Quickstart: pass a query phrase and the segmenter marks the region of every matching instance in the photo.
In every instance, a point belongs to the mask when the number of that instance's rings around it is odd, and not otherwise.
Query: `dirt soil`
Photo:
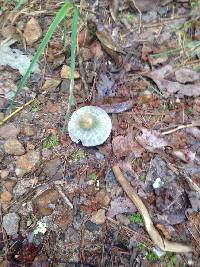
[[[30,266],[39,267],[89,266],[106,267],[157,266],[169,267],[178,266],[200,266],[200,82],[200,1],[111,0],[107,1],[91,1],[74,1],[80,11],[77,41],[75,83],[75,110],[81,107],[91,105],[100,107],[108,113],[112,122],[112,131],[108,139],[101,145],[94,147],[85,147],[80,143],[74,143],[68,135],[66,113],[68,109],[71,81],[70,60],[72,14],[60,24],[41,56],[25,87],[15,101],[13,110],[22,109],[0,126],[0,267]],[[25,71],[50,25],[63,2],[32,0],[24,3],[18,9],[14,9],[15,1],[8,1],[0,11],[0,123],[9,113],[9,104]],[[118,166],[125,178],[146,207],[154,226],[163,239],[183,244],[191,247],[191,252],[179,252],[172,246],[170,251],[161,250],[152,240],[145,226],[145,219],[124,190],[113,170],[113,166]],[[66,49],[64,49],[64,23],[66,23]],[[31,98],[33,101],[23,107]]]

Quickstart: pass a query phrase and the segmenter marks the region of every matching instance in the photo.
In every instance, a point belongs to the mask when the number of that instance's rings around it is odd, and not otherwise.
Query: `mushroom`
[[[88,147],[91,146],[96,146],[101,144],[104,143],[109,136],[111,132],[112,125],[111,120],[107,113],[102,109],[98,107],[94,106],[84,106],[73,113],[68,124],[68,129],[69,135],[72,140],[73,141],[77,143],[81,141],[83,145]]]

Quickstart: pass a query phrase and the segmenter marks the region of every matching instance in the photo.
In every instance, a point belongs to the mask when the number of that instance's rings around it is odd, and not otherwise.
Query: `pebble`
[[[86,221],[85,226],[85,227],[88,231],[93,232],[99,229],[99,226],[91,221],[90,220]]]
[[[11,193],[7,191],[5,191],[1,193],[1,200],[2,206],[4,210],[8,208],[10,204],[12,197]]]
[[[16,128],[14,124],[10,123],[6,123],[6,124],[0,127],[0,138],[6,139],[15,138],[16,138],[20,131],[18,128]]]
[[[70,79],[71,79],[71,70],[70,66],[64,65],[63,66],[61,70],[61,75],[60,73],[61,77],[61,78]],[[74,78],[76,79],[80,78],[80,75],[78,71],[75,71]]]
[[[16,162],[16,167],[15,172],[17,176],[22,176],[27,173],[33,170],[37,165],[40,161],[40,153],[36,151],[32,150],[34,151],[30,150],[32,151],[28,151],[26,154],[19,157]]]
[[[3,184],[6,189],[10,192],[12,192],[14,187],[15,187],[16,183],[15,177],[14,179],[9,179],[5,180]]]
[[[43,170],[45,174],[49,177],[53,177],[58,171],[58,170],[61,165],[61,160],[57,157],[48,161],[47,162],[45,165]]]
[[[23,131],[24,135],[28,136],[32,136],[36,134],[36,128],[30,125],[26,125],[23,129]]]
[[[37,41],[42,37],[42,30],[37,20],[38,19],[32,18],[27,22],[27,23],[24,30],[24,37],[28,45],[31,45]]]
[[[7,170],[0,170],[0,175],[1,179],[5,179],[9,174],[9,171]]]
[[[116,215],[116,217],[117,221],[126,226],[128,226],[130,222],[129,218],[121,214],[120,214]]]
[[[95,199],[94,201],[102,205],[102,206],[106,206],[105,207],[109,205],[110,201],[110,197],[108,193],[107,193],[105,189],[100,190],[97,194],[96,193]]]
[[[12,236],[16,234],[17,234],[19,226],[20,217],[15,213],[13,212],[14,213],[10,213],[6,214],[3,218],[3,222],[2,225],[5,230],[7,234],[8,235]]]
[[[97,212],[93,213],[91,220],[93,223],[98,224],[96,225],[102,224],[106,221],[105,210],[103,209],[98,210]]]
[[[61,81],[62,80],[58,79],[50,78],[52,79],[47,79],[42,87],[42,90],[48,92],[52,92],[56,91],[57,88],[61,82]]]
[[[27,192],[32,185],[32,184],[31,180],[25,179],[21,179],[23,180],[19,180],[13,190],[13,192],[16,198],[21,196]]]
[[[22,144],[16,139],[9,139],[5,142],[4,147],[5,151],[7,154],[19,156],[23,155],[25,152],[25,150]]]

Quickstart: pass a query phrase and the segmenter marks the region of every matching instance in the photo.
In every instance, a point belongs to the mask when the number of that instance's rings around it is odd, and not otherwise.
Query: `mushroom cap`
[[[81,141],[83,145],[88,147],[91,146],[96,146],[101,144],[104,143],[109,136],[111,132],[112,126],[111,120],[107,113],[102,109],[98,107],[94,106],[84,106],[73,113],[68,124],[68,129],[69,135],[72,140],[73,141],[77,143]]]

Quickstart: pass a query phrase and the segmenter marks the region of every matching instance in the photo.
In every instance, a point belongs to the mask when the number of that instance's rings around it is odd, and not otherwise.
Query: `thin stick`
[[[13,112],[9,115],[4,118],[4,119],[0,121],[0,127],[2,125],[9,120],[15,115],[21,111],[32,103],[33,103],[34,99],[32,99],[26,103],[22,106],[18,108]]]
[[[192,251],[192,247],[184,244],[173,242],[167,240],[162,237],[161,236],[153,224],[148,211],[144,204],[125,177],[123,175],[118,165],[116,164],[112,168],[117,180],[122,187],[125,192],[131,200],[135,205],[143,217],[146,229],[150,237],[154,243],[164,251],[168,251],[180,253],[180,252],[184,253]]]
[[[135,2],[135,0],[132,0],[133,3],[135,7],[139,14],[139,33],[141,33],[142,23],[142,12],[141,11],[137,6]]]
[[[165,130],[161,130],[161,134],[163,135],[167,135],[175,132],[179,130],[191,127],[199,127],[200,125],[200,121],[193,121],[192,123],[180,125],[175,126],[173,129]]]

